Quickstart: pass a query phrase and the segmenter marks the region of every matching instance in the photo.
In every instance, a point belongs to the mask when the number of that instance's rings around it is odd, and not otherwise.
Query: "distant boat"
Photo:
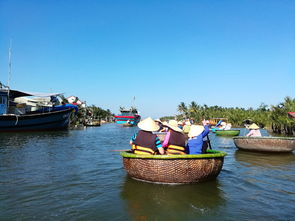
[[[240,132],[240,130],[217,130],[215,131],[216,135],[221,136],[238,136]]]
[[[251,151],[268,152],[278,152],[276,153],[283,152],[292,152],[295,148],[295,138],[293,137],[253,137],[239,136],[233,138],[235,144],[238,149]]]
[[[6,87],[1,84],[0,91],[0,132],[30,131],[58,130],[65,129],[69,127],[71,113],[75,110],[77,111],[79,109],[74,105],[69,104],[59,105],[55,105],[39,106],[37,102],[35,106],[28,105],[25,103],[17,103],[13,100],[16,98],[26,96],[36,96],[41,94],[29,93],[20,91],[12,90]],[[59,94],[42,94],[44,96],[54,97]]]
[[[121,113],[120,114],[115,116],[115,120],[117,124],[121,124],[123,126],[136,126],[140,120],[141,118],[141,117],[138,112],[136,108],[132,107],[130,109],[126,109],[121,107],[120,110]]]

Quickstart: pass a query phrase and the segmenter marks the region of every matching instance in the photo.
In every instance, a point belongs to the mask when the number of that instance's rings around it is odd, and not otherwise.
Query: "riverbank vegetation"
[[[262,128],[271,129],[275,133],[283,133],[289,135],[293,135],[295,131],[295,120],[288,117],[288,112],[295,112],[295,99],[289,97],[285,97],[284,101],[277,105],[273,105],[269,106],[263,103],[256,109],[250,108],[246,109],[237,107],[233,108],[230,108],[218,106],[214,106],[200,105],[193,101],[188,105],[182,102],[178,105],[178,112],[181,114],[176,116],[178,120],[183,119],[191,119],[197,122],[201,122],[202,119],[223,118],[227,118],[230,123],[236,127],[243,127],[246,121],[250,122],[254,122]],[[166,117],[162,120],[167,119],[170,117]]]
[[[105,110],[102,108],[94,105],[83,108],[78,106],[79,110],[78,112],[72,115],[71,122],[71,127],[84,126],[89,125],[94,123],[98,123],[99,125],[103,123],[111,122],[113,121],[113,117],[114,115],[109,109]]]

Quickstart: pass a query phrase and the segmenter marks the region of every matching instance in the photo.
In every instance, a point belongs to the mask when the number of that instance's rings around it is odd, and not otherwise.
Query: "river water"
[[[141,221],[150,220],[276,220],[295,220],[295,153],[281,154],[252,153],[237,150],[231,138],[218,137],[210,133],[210,137],[213,149],[222,150],[229,154],[225,157],[223,168],[216,180],[198,184],[174,185],[153,184],[136,181],[128,177],[123,167],[119,153],[111,150],[125,149],[129,148],[129,140],[137,128],[124,128],[114,124],[108,124],[98,127],[60,132],[18,133],[0,134],[0,220],[137,220]],[[247,133],[243,128],[240,135]]]

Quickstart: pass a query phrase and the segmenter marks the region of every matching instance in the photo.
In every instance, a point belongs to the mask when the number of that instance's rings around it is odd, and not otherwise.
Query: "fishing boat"
[[[241,136],[237,137],[233,138],[235,144],[238,149],[245,150],[253,151],[266,152],[277,152],[275,153],[284,152],[292,152],[295,148],[295,138],[293,137],[248,137]]]
[[[132,126],[136,126],[140,120],[141,118],[136,108],[132,107],[130,109],[126,109],[121,107],[120,110],[120,114],[115,116],[115,120],[117,124],[122,124],[120,125],[128,127]]]
[[[223,165],[224,157],[226,153],[222,151],[212,150],[207,150],[207,154],[187,155],[142,155],[134,154],[130,152],[121,152],[120,154],[123,158],[123,165],[130,177],[137,180],[148,182],[156,183],[177,184],[196,183],[205,181],[210,180],[216,178],[219,174],[221,170]]]
[[[9,87],[5,86],[1,83],[0,92],[0,132],[30,131],[58,130],[63,129],[68,129],[70,121],[70,117],[73,111],[79,109],[74,105],[68,104],[58,105],[48,104],[45,106],[39,106],[37,101],[35,106],[29,105],[25,103],[19,103],[15,102],[15,99],[20,97],[27,96],[41,96],[41,93],[30,93],[14,90],[10,90]],[[59,94],[46,94],[42,93],[42,96],[48,96],[52,98]]]
[[[240,130],[216,130],[215,133],[216,135],[221,136],[238,136],[240,132]]]

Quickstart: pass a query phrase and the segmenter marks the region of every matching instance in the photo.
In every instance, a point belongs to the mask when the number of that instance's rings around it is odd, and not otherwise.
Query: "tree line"
[[[256,109],[250,108],[247,109],[238,107],[232,108],[218,106],[214,106],[200,105],[193,101],[187,105],[183,102],[178,105],[177,109],[180,114],[176,116],[177,120],[186,119],[191,119],[197,122],[201,122],[202,119],[223,118],[227,118],[232,125],[236,127],[240,127],[244,126],[245,122],[253,122],[257,124],[262,128],[270,129],[275,133],[283,133],[288,135],[292,135],[295,131],[295,120],[289,117],[288,116],[288,112],[295,112],[295,99],[288,96],[284,98],[284,101],[277,105],[271,105],[269,106],[263,103]],[[172,117],[162,117],[163,120],[171,118]]]

